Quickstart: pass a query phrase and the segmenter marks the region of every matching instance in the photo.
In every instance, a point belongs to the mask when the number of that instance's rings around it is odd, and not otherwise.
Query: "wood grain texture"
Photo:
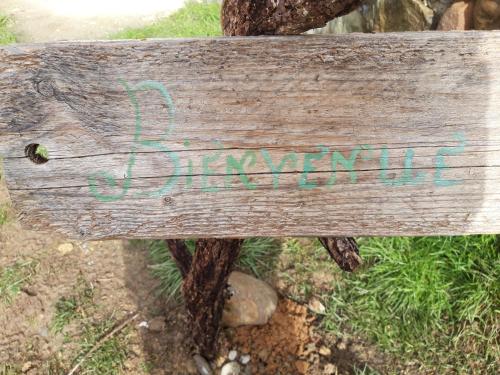
[[[42,230],[55,229],[73,238],[177,238],[192,237],[415,235],[485,233],[500,233],[500,32],[426,33],[177,40],[153,40],[137,42],[80,42],[2,47],[0,51],[0,148],[10,195],[24,223]],[[49,150],[49,162],[38,165],[25,156],[26,145],[41,144]]]

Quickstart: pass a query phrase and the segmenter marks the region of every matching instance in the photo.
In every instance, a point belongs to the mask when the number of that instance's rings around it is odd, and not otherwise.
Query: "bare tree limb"
[[[345,271],[352,272],[358,268],[362,264],[362,260],[359,254],[358,246],[354,238],[342,237],[320,237],[319,239],[322,244],[341,269]]]
[[[361,4],[361,0],[259,0],[224,0],[222,10],[222,25],[225,36],[247,35],[296,35],[311,29],[325,26],[327,22],[335,18],[346,14],[355,9]]]
[[[192,256],[183,240],[167,239],[165,241],[176,264],[180,271],[183,278],[185,278],[189,271],[191,267],[192,261]]]

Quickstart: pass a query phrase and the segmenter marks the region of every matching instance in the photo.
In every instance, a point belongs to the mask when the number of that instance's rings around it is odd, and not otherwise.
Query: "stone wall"
[[[325,28],[313,30],[309,33],[337,34],[355,32],[382,32],[440,30],[496,30],[500,29],[500,0],[365,0],[363,5],[357,10],[347,15],[331,21]]]

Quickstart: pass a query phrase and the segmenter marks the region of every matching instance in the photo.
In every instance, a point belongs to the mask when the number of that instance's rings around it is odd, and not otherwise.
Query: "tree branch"
[[[354,238],[342,237],[320,237],[319,239],[322,244],[341,269],[348,272],[352,272],[358,268],[362,264],[362,260],[359,254],[358,246]]]
[[[361,0],[259,0],[224,0],[222,10],[222,27],[226,36],[250,35],[296,35],[308,30],[325,26],[327,22],[335,18],[346,14],[355,9],[361,4]]]
[[[183,240],[167,239],[165,241],[175,262],[180,271],[183,278],[185,278],[189,272],[191,267],[192,261],[192,256]]]

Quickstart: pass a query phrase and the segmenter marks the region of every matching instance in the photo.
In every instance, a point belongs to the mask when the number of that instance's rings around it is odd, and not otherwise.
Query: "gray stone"
[[[241,366],[236,362],[229,362],[222,367],[220,375],[239,375],[241,372]]]
[[[429,30],[433,22],[434,12],[420,0],[379,0],[369,3],[361,8],[361,12],[365,20],[365,30],[369,31],[378,32],[416,31]]]
[[[222,321],[223,325],[229,327],[237,327],[247,325],[263,325],[267,323],[276,309],[278,301],[277,293],[266,283],[251,276],[240,272],[233,272],[230,276],[228,281],[231,297],[225,304]]]
[[[240,359],[241,364],[246,365],[250,362],[251,358],[251,356],[249,355],[242,355]]]
[[[200,375],[213,375],[213,372],[209,364],[201,355],[197,354],[193,356],[193,357],[196,367]]]
[[[365,23],[363,15],[358,11],[354,11],[344,16],[339,17],[331,21],[323,28],[313,30],[309,33],[320,34],[344,34],[354,32],[364,32],[364,25]]]
[[[311,33],[334,34],[341,34],[353,32],[384,32],[407,31],[419,31],[432,29],[437,22],[435,16],[439,17],[450,4],[452,0],[373,0],[375,1],[366,2],[357,10],[329,22],[326,27],[311,31]]]

